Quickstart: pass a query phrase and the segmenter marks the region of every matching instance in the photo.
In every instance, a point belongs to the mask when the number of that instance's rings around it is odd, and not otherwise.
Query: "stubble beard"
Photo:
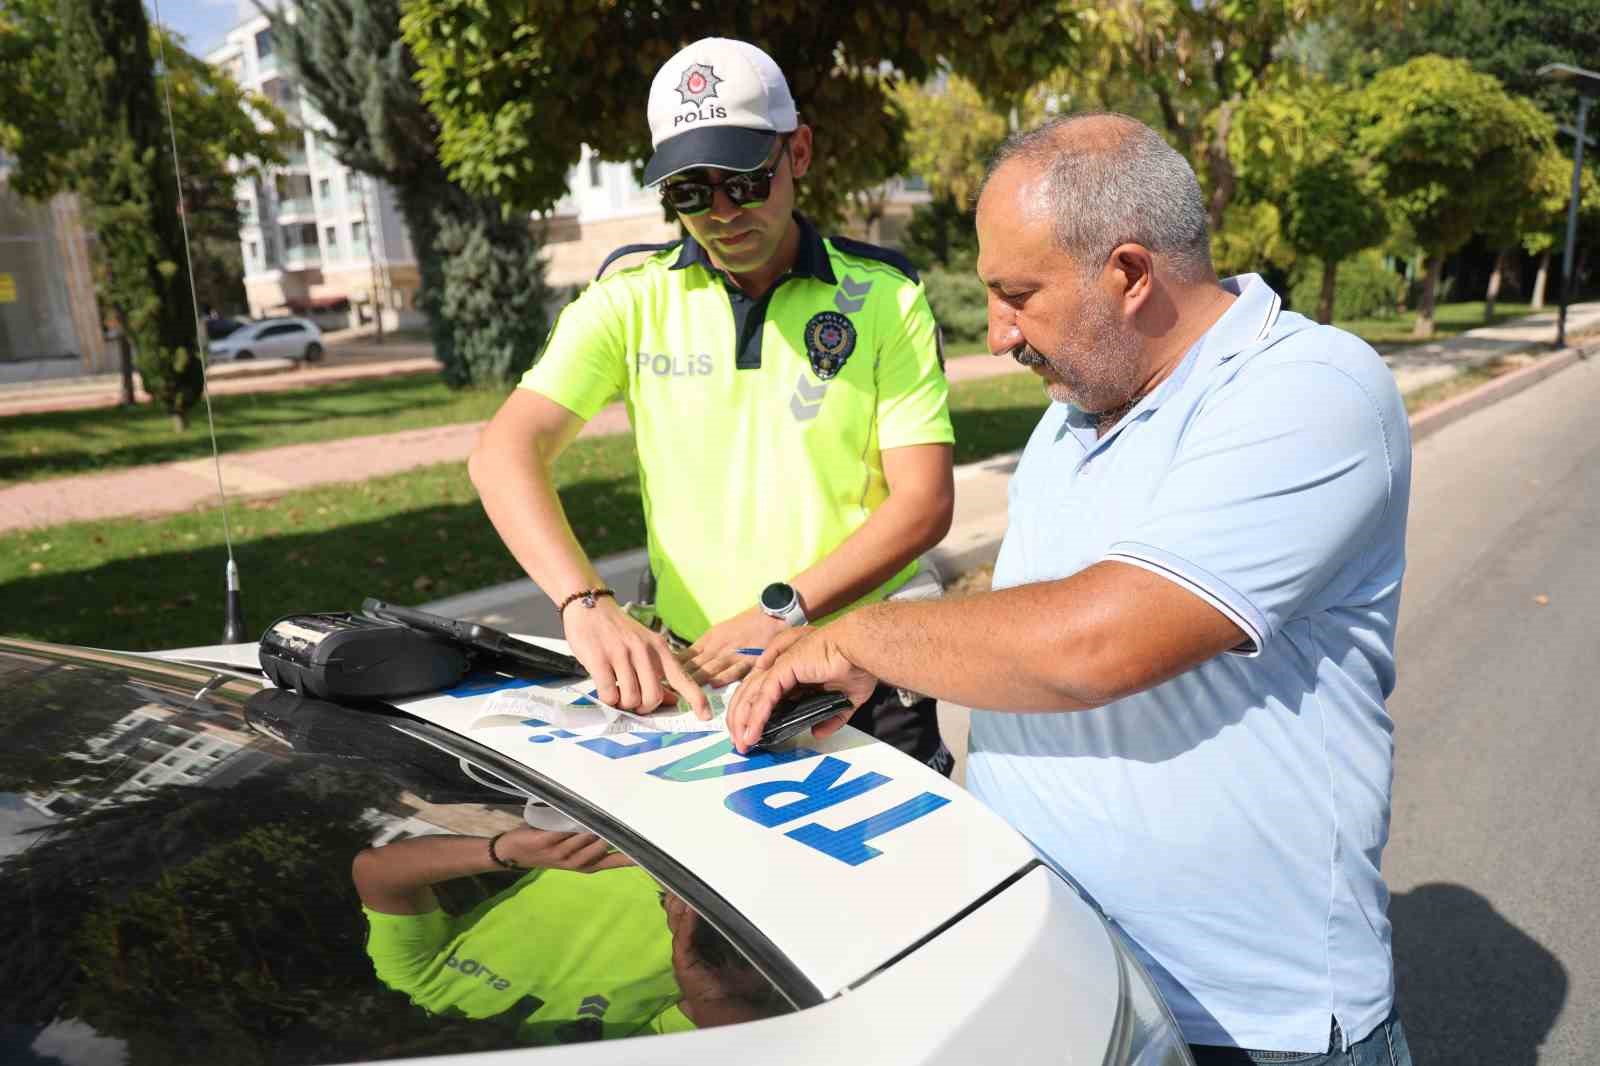
[[[1087,413],[1100,414],[1126,406],[1137,392],[1141,376],[1139,336],[1123,325],[1107,302],[1092,291],[1087,294],[1078,328],[1054,353],[1046,354],[1024,342],[1011,351],[1013,358],[1023,366],[1044,371],[1046,392],[1053,401],[1072,405]],[[1079,337],[1087,339],[1087,343],[1078,342]]]

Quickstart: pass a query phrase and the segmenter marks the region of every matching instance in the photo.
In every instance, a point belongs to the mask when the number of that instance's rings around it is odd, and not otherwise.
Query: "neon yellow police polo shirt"
[[[523,1041],[534,1044],[562,1043],[589,1036],[619,1037],[692,1028],[677,1007],[681,995],[672,966],[672,939],[660,901],[660,885],[639,867],[625,867],[591,874],[552,869],[534,871],[460,918],[437,909],[418,915],[390,915],[363,908],[369,924],[367,949],[380,980],[432,1013],[453,1013],[476,1019],[514,1015]]]
[[[883,449],[954,442],[935,322],[914,268],[898,253],[838,237],[825,239],[799,214],[800,242],[795,265],[762,299],[751,300],[727,282],[692,237],[658,248],[648,260],[595,282],[562,312],[540,357],[520,382],[587,420],[621,393],[634,428],[658,615],[678,635],[694,641],[712,625],[753,606],[767,583],[789,580],[841,544],[888,495],[881,455]],[[914,561],[855,605],[882,599],[917,572]]]

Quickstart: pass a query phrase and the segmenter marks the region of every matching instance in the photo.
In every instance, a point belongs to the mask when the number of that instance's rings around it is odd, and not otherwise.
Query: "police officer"
[[[651,709],[679,694],[703,710],[700,684],[726,685],[746,674],[760,648],[790,627],[825,621],[856,605],[886,598],[916,574],[918,557],[947,533],[953,507],[952,432],[936,328],[916,272],[899,254],[844,238],[823,238],[794,207],[798,183],[814,161],[812,130],[800,122],[784,76],[769,55],[745,42],[713,38],[690,44],[661,67],[650,88],[648,115],[655,150],[644,175],[687,230],[682,241],[643,249],[649,258],[606,274],[562,312],[539,359],[487,427],[468,467],[491,520],[523,568],[559,607],[566,637],[608,704]],[[552,464],[585,423],[619,393],[626,399],[635,434],[660,632],[647,628],[619,606],[571,532],[551,479]],[[932,700],[907,704],[885,686],[851,722],[948,773]]]

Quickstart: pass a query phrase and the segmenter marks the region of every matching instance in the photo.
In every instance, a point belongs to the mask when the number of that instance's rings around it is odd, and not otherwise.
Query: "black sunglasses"
[[[671,181],[663,184],[660,191],[663,203],[680,215],[696,215],[706,212],[712,207],[716,190],[721,189],[734,205],[741,208],[758,207],[770,197],[772,183],[787,153],[788,137],[783,137],[776,157],[769,165],[752,170],[735,173],[718,183],[689,179]]]

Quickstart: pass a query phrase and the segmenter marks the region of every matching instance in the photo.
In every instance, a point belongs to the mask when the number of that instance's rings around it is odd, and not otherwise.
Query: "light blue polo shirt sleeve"
[[[1227,614],[1246,633],[1253,647],[1238,649],[1256,655],[1287,622],[1326,605],[1330,588],[1347,588],[1349,573],[1379,534],[1394,491],[1393,452],[1378,399],[1361,379],[1326,361],[1255,361],[1222,386],[1199,408],[1141,520],[1106,551],[1106,558],[1137,565],[1176,581]]]

